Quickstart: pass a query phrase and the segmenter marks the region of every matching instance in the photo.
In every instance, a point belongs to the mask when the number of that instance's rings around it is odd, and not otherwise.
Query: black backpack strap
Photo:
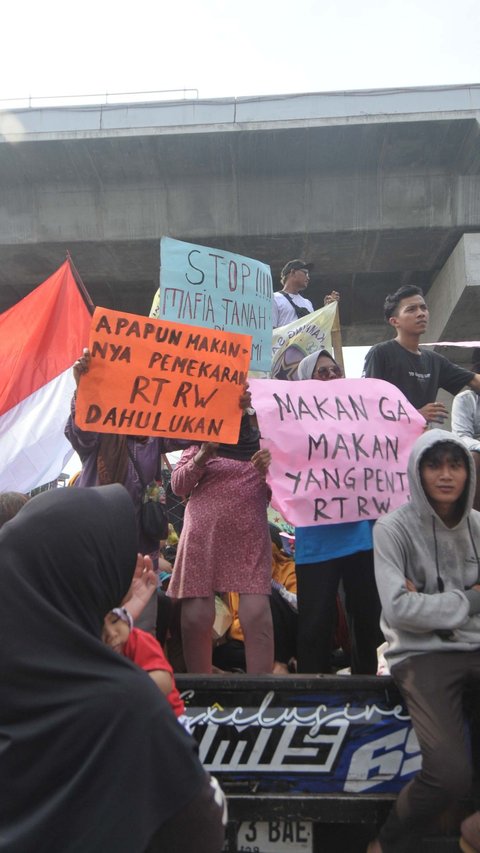
[[[304,307],[297,306],[292,299],[289,294],[284,291],[280,291],[281,295],[285,297],[294,309],[298,319],[308,315],[310,312]]]
[[[286,299],[287,299],[294,309],[297,307],[288,293],[284,291],[280,291],[281,295]]]

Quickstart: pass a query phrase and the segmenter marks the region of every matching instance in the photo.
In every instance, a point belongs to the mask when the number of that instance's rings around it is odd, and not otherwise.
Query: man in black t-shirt
[[[383,379],[395,385],[419,411],[428,422],[442,422],[448,413],[444,403],[434,401],[440,387],[455,395],[466,385],[480,393],[480,374],[463,369],[431,350],[419,346],[420,337],[426,330],[429,314],[422,290],[414,286],[408,285],[400,288],[392,295],[387,296],[384,307],[386,321],[396,330],[396,338],[376,345],[369,350],[365,360],[364,377]]]

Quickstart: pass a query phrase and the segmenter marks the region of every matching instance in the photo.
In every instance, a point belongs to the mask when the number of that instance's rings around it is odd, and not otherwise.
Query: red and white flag
[[[73,451],[63,433],[70,409],[70,401],[75,385],[71,366],[88,343],[91,316],[87,304],[75,280],[69,259],[58,270],[31,293],[0,316],[0,491],[16,491],[25,493],[58,477]]]

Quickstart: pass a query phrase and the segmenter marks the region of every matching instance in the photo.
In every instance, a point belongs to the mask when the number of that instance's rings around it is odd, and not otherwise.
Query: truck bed
[[[278,676],[251,677],[241,673],[209,676],[177,675],[176,680],[185,702],[193,734],[198,743],[202,763],[220,782],[228,797],[230,823],[225,851],[297,851],[357,853],[363,850],[385,818],[399,790],[421,768],[418,743],[402,699],[391,677],[357,676]],[[451,837],[438,837],[426,841],[425,851],[458,849],[458,834]],[[453,818],[446,831],[457,831],[458,819]],[[268,847],[267,837],[278,838],[277,846]],[[307,833],[311,838],[302,845]]]

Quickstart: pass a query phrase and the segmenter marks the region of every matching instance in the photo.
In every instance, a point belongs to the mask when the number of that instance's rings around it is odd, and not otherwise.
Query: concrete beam
[[[430,319],[428,333],[423,340],[432,341],[455,341],[468,340],[479,341],[480,334],[480,233],[469,233],[462,237],[430,288],[427,299],[430,311]],[[451,347],[447,348],[442,347],[439,351],[455,362],[467,366],[471,364],[471,350]]]
[[[309,127],[327,125],[383,122],[388,115],[389,121],[426,120],[455,115],[459,118],[480,111],[480,84],[466,86],[430,86],[407,89],[366,90],[249,97],[120,104],[88,105],[0,110],[0,141],[17,142],[25,138],[36,139],[100,138],[114,134],[121,136],[185,132],[216,132],[226,129],[236,131],[256,128]]]
[[[159,242],[162,234],[258,258],[271,266],[276,288],[283,263],[293,257],[304,257],[315,264],[308,294],[317,307],[332,288],[340,291],[344,345],[370,344],[389,336],[381,316],[385,294],[408,282],[428,288],[464,233],[480,231],[480,85],[399,90],[305,94],[273,97],[0,111],[0,312],[18,300],[62,263],[68,248],[96,304],[142,314],[148,309],[159,278]]]

